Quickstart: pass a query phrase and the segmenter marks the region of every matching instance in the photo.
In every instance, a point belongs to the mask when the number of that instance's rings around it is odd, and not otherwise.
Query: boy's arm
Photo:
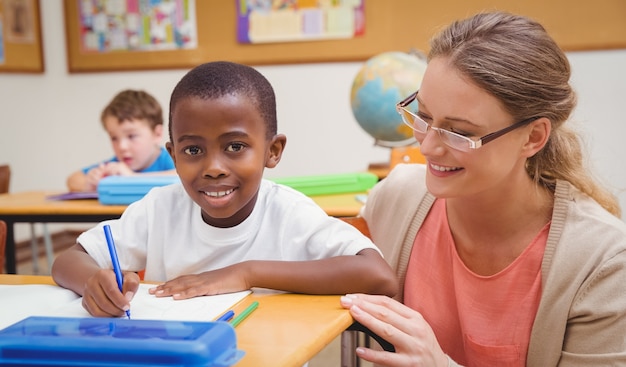
[[[82,296],[84,292],[86,280],[90,278],[101,269],[96,262],[84,249],[80,244],[76,244],[62,252],[56,257],[51,270],[51,274],[55,282],[62,287],[69,289]]]
[[[276,289],[297,293],[318,294],[333,294],[362,293],[386,295],[392,297],[397,293],[399,284],[393,271],[378,252],[373,249],[365,249],[353,256],[340,256],[311,261],[253,261],[247,262],[248,271],[246,272],[251,287],[256,287]]]
[[[273,289],[296,293],[317,294],[331,294],[364,293],[394,296],[398,291],[399,284],[393,271],[378,252],[373,249],[364,249],[356,255],[347,255],[309,261],[278,261],[256,260],[246,261],[220,269],[195,275],[185,275],[162,284],[149,291],[158,296],[172,296],[177,300],[199,296],[239,291],[255,287]]]
[[[88,191],[90,190],[85,190],[86,186],[87,178],[85,174],[80,170],[73,173],[68,177],[66,182],[68,190],[72,192],[81,192]]]
[[[107,175],[106,170],[106,164],[100,164],[90,169],[86,174],[81,170],[75,172],[70,175],[67,180],[67,184],[69,191],[76,192],[95,192],[97,188],[99,182],[103,177]]]

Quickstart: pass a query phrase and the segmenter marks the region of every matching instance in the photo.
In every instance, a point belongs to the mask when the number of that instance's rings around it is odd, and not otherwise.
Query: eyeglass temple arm
[[[397,103],[396,107],[401,107],[401,108],[405,107],[411,103],[416,97],[418,93],[418,91],[416,91],[403,100]]]
[[[540,117],[533,117],[528,119],[520,121],[509,126],[508,127],[485,136],[480,139],[481,145],[483,145],[489,142],[490,141],[495,139],[517,128],[530,123],[538,119]]]

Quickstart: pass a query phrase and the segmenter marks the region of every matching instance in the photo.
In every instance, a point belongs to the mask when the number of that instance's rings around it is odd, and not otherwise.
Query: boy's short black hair
[[[269,140],[277,133],[277,121],[276,104],[274,91],[270,83],[262,74],[252,67],[236,63],[224,61],[216,61],[199,65],[188,72],[178,83],[171,94],[169,110],[169,139],[173,143],[172,136],[173,113],[179,101],[187,98],[214,99],[220,98],[226,95],[244,95],[252,101],[266,123],[266,132]]]

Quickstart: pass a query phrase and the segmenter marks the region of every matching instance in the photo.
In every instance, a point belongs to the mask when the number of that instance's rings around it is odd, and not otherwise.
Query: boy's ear
[[[153,130],[155,137],[158,137],[160,140],[163,136],[163,125],[156,125]]]
[[[172,143],[169,140],[165,145],[166,149],[174,162],[175,164],[176,162],[176,157],[173,151],[174,147]]]
[[[276,134],[271,140],[269,144],[268,155],[265,166],[268,168],[272,168],[276,167],[280,160],[286,144],[286,136],[282,134]]]

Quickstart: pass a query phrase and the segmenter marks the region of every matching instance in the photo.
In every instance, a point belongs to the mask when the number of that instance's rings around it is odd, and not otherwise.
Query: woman
[[[396,353],[357,348],[359,358],[388,366],[590,366],[626,364],[626,224],[619,219],[620,209],[614,196],[596,184],[582,164],[583,156],[578,138],[565,124],[577,102],[569,82],[570,70],[569,61],[542,26],[531,19],[501,12],[479,14],[452,24],[431,40],[429,63],[419,90],[397,105],[399,114],[414,131],[427,165],[400,165],[373,189],[362,212],[372,236],[401,281],[401,294],[395,298],[351,294],[341,298],[355,319],[394,345]]]

